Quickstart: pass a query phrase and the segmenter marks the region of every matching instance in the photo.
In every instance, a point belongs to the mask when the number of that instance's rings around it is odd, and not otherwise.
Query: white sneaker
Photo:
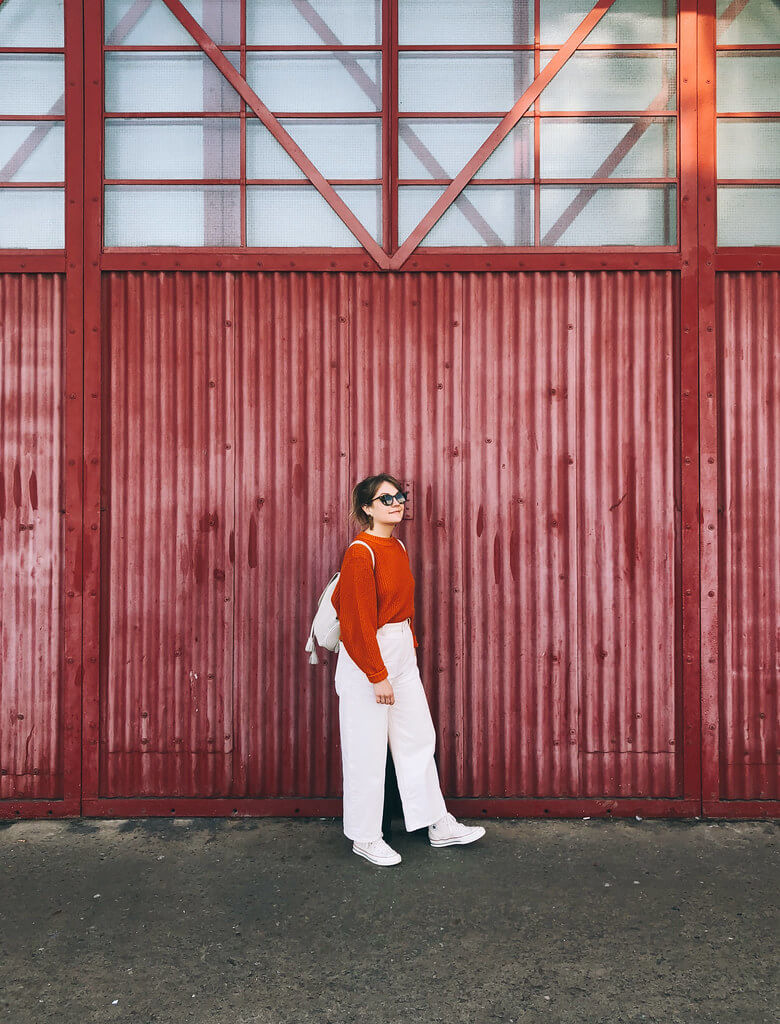
[[[390,866],[400,863],[402,859],[400,855],[395,851],[381,838],[367,843],[353,842],[353,852],[376,865],[383,866]]]
[[[433,847],[444,847],[454,845],[466,845],[476,841],[485,835],[485,829],[481,826],[468,826],[458,822],[452,814],[448,812],[442,819],[429,826],[428,831],[430,843]]]

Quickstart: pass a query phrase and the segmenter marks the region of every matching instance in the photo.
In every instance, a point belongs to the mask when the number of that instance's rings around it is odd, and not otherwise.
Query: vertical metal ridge
[[[104,701],[101,716],[101,793],[116,796],[167,795],[226,796],[231,781],[232,613],[232,573],[227,562],[228,522],[232,523],[232,398],[225,393],[232,380],[228,293],[232,284],[229,274],[135,274],[107,276],[104,294],[108,329],[106,378],[111,389],[104,406],[104,435],[111,454],[104,486],[109,497],[110,526],[104,545],[106,581],[104,588],[106,624],[101,652]]]
[[[780,505],[776,485],[776,468],[780,459],[777,440],[780,385],[780,358],[778,354],[780,273],[721,273],[717,280],[717,303],[719,351],[719,427],[721,472],[720,587],[720,645],[719,747],[721,799],[777,799],[780,734],[777,679],[780,672],[780,552],[777,538],[780,531]]]
[[[0,558],[3,582],[3,609],[0,618],[0,691],[4,713],[0,717],[0,799],[62,798],[64,783],[63,740],[63,525],[61,516],[63,447],[63,323],[64,281],[60,275],[0,275]]]

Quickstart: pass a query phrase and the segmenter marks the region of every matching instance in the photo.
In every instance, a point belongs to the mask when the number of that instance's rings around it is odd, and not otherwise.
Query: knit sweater
[[[372,566],[371,553],[360,543],[348,547],[343,559],[340,576],[332,596],[332,601],[339,619],[341,641],[350,657],[373,684],[388,678],[388,672],[381,655],[376,634],[379,628],[389,622],[401,622],[414,617],[414,582],[408,556],[402,544],[393,537],[385,538],[371,535],[364,531],[354,538],[370,545],[376,560],[376,568]],[[412,625],[414,647],[418,646]]]

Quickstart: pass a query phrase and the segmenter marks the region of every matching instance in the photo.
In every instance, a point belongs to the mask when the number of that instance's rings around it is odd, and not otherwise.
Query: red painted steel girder
[[[459,173],[393,256],[391,263],[391,269],[399,269],[433,226],[455,200],[469,181],[511,131],[546,87],[569,60],[577,48],[612,6],[616,0],[597,0],[596,4],[518,100]]]
[[[390,259],[338,194],[248,84],[246,80],[233,66],[224,54],[179,0],[163,0],[166,6],[195,40],[206,55],[229,83],[249,106],[342,221],[381,268],[388,269]]]

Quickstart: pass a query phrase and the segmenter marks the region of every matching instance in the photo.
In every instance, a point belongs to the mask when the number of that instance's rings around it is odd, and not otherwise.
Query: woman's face
[[[373,518],[374,525],[379,524],[395,525],[402,520],[404,512],[404,506],[396,501],[389,507],[378,500],[381,494],[395,495],[399,492],[396,487],[387,481],[382,481],[374,493],[374,500],[369,506],[363,506],[364,511]]]

